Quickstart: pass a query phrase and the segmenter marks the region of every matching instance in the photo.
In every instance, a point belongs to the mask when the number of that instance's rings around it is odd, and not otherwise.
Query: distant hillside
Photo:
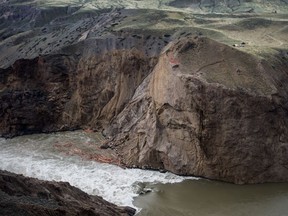
[[[173,7],[183,8],[188,9],[194,10],[198,10],[210,12],[283,12],[287,12],[287,8],[288,0],[174,0],[168,4]]]
[[[287,13],[288,9],[288,0],[58,0],[60,1],[52,0],[0,0],[1,7],[3,7],[2,4],[14,4],[18,5],[29,4],[36,4],[41,7],[62,6],[76,7],[80,7],[84,11],[91,9],[119,8],[134,9],[147,9],[168,10],[187,11],[191,11],[201,13],[241,13],[246,12],[253,13],[251,12],[260,13]]]

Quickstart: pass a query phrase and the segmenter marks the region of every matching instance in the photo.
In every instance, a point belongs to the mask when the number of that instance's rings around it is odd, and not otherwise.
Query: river
[[[154,192],[138,197],[134,203],[137,206],[142,208],[142,210],[139,214],[139,216],[288,216],[288,183],[249,185],[236,185],[206,180],[186,180],[180,183],[170,184],[158,184],[151,187],[154,188]]]
[[[219,216],[243,216],[247,215],[260,216],[286,216],[288,211],[288,183],[249,185],[236,185],[201,179],[191,177],[187,178],[168,173],[135,169],[124,169],[115,165],[105,164],[87,160],[80,157],[69,154],[56,148],[61,143],[71,143],[79,146],[93,143],[92,146],[97,151],[95,144],[101,140],[98,135],[89,134],[82,131],[68,132],[23,136],[6,140],[0,138],[0,169],[9,171],[31,177],[35,177],[44,180],[66,181],[91,195],[97,195],[101,196],[105,199],[118,205],[128,205],[137,208],[140,216],[204,216],[208,215]],[[140,195],[143,191],[152,191]]]

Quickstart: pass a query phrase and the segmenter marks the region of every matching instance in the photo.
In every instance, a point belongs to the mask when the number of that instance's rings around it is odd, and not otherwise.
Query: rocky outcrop
[[[147,77],[137,90],[133,98],[125,108],[116,118],[111,126],[104,132],[110,136],[115,136],[113,144],[126,166],[168,170],[181,175],[193,175],[237,183],[279,182],[288,180],[288,106],[287,102],[288,90],[284,84],[288,82],[287,57],[283,56],[270,57],[265,59],[251,55],[209,39],[201,38],[188,38],[171,43],[163,52],[152,74]]]
[[[4,171],[0,171],[0,214],[7,216],[25,215],[26,216],[39,215],[43,216],[54,215],[83,215],[87,215],[91,216],[95,215],[108,216],[131,216],[135,214],[135,209],[128,207],[119,207],[104,200],[100,197],[96,196],[91,196],[65,182],[53,182],[43,181],[14,174]]]

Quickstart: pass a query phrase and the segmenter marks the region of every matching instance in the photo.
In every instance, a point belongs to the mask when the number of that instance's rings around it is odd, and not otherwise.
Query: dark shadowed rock
[[[53,182],[43,181],[14,174],[4,171],[0,171],[0,215],[10,216],[28,216],[37,215],[45,216],[51,215],[60,216],[64,215],[99,216],[131,216],[135,214],[135,209],[128,207],[119,207],[104,200],[100,197],[96,196],[91,196],[65,182]]]
[[[136,50],[115,50],[102,55],[90,55],[79,58],[69,55],[60,55],[44,56],[31,60],[19,60],[14,63],[12,67],[1,70],[0,90],[0,135],[7,137],[11,137],[17,135],[75,129],[85,127],[96,129],[105,127],[113,117],[121,111],[132,97],[136,88],[140,85],[144,78],[149,74],[156,63],[156,58],[147,56],[140,51]]]

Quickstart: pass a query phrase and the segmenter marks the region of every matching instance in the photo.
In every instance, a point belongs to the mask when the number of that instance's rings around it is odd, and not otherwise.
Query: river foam
[[[92,161],[87,161],[75,156],[68,156],[53,149],[52,143],[62,140],[86,141],[91,139],[82,132],[70,132],[45,135],[37,135],[18,137],[10,140],[0,139],[0,169],[31,177],[34,177],[43,180],[65,181],[91,195],[98,195],[109,201],[118,205],[133,206],[133,198],[138,196],[139,188],[142,183],[148,184],[167,183],[176,183],[185,180],[186,178],[169,173],[162,173],[154,171],[150,171],[137,169],[126,169],[113,165],[100,163]]]

